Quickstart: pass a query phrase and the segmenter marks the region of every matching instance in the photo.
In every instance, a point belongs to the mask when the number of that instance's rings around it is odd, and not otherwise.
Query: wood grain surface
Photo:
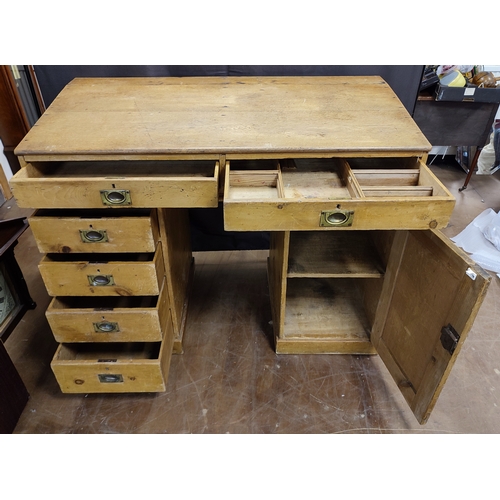
[[[15,150],[17,155],[77,155],[108,154],[114,155],[169,154],[194,154],[200,156],[214,154],[249,154],[317,152],[368,151],[429,151],[431,146],[387,83],[378,76],[357,77],[257,77],[251,78],[227,77],[76,79],[67,85]]]

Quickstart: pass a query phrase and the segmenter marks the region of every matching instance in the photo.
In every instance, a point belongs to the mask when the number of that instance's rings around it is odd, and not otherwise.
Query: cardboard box
[[[470,85],[463,87],[449,87],[438,84],[436,88],[435,99],[437,101],[452,101],[471,102],[494,103],[500,103],[500,87],[494,88],[481,88],[476,86]]]

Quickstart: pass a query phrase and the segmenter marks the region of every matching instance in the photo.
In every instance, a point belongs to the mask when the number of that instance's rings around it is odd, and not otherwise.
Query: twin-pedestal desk
[[[29,222],[43,258],[38,266],[51,301],[45,315],[59,344],[51,365],[62,392],[164,392],[172,353],[181,353],[193,265],[187,208],[216,207],[222,198],[226,231],[270,231],[268,273],[277,354],[379,354],[420,423],[426,422],[476,314],[491,278],[438,231],[448,224],[455,199],[426,166],[427,153],[432,148],[389,86],[379,77],[206,78],[130,78],[73,80],[60,94],[16,149],[23,167],[10,182],[18,206],[36,209]]]

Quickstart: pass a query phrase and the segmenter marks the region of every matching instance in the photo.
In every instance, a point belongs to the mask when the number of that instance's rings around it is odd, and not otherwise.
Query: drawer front
[[[392,158],[388,159],[322,159],[297,161],[297,166],[281,168],[283,162],[273,170],[234,170],[237,161],[226,167],[224,199],[224,228],[229,231],[268,231],[398,229],[432,229],[445,227],[448,223],[455,204],[453,196],[420,160],[413,158]]]
[[[173,340],[173,332],[171,320],[169,317],[163,341],[154,343],[60,344],[51,363],[52,370],[63,393],[106,393],[165,392],[172,352]]]
[[[112,252],[154,252],[159,238],[156,210],[146,210],[115,210],[111,213],[107,210],[75,210],[71,211],[45,210],[38,210],[28,219],[39,251],[43,253],[67,253]]]
[[[86,254],[65,255],[57,254],[49,254],[44,256],[39,265],[41,275],[49,295],[54,297],[61,296],[141,296],[158,295],[165,271],[161,245],[159,242],[155,254],[97,254],[96,257],[110,257],[109,261],[96,262],[89,260],[79,260],[80,257],[90,257]],[[121,256],[135,260],[117,260]],[[72,257],[72,260],[63,260]]]
[[[114,297],[86,298],[57,297],[52,300],[46,312],[46,316],[56,341],[62,343],[95,342],[152,342],[161,341],[166,330],[169,313],[169,306],[167,288],[164,280],[159,297]]]
[[[177,172],[168,165],[149,167],[156,162],[140,162],[134,169],[134,165],[123,165],[119,162],[111,167],[101,162],[88,162],[90,165],[80,165],[87,162],[69,162],[54,165],[29,164],[16,173],[9,183],[18,206],[26,208],[177,208],[202,207],[218,207],[218,184],[219,166],[218,162],[211,162],[209,169],[193,164],[193,175],[189,163]]]

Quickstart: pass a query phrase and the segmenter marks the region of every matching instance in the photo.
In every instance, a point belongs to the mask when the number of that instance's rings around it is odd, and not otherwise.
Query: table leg
[[[476,167],[479,156],[482,149],[482,148],[477,147],[476,151],[468,171],[465,182],[462,188],[458,188],[460,192],[466,189],[469,182],[474,171]]]

